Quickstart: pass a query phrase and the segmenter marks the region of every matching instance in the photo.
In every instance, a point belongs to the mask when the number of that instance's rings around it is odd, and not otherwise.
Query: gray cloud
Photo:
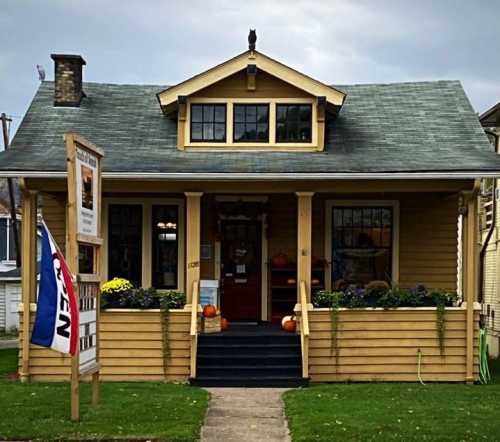
[[[256,27],[258,35],[257,48],[283,62],[325,82],[337,84],[445,79],[458,79],[462,81],[475,108],[479,113],[500,100],[500,59],[495,51],[500,31],[500,2],[496,0],[465,1],[461,0],[420,1],[357,0],[304,1],[260,0],[248,1],[226,0],[199,1],[57,0],[3,0],[0,18],[3,40],[0,50],[0,85],[1,111],[15,115],[23,115],[38,85],[35,64],[43,64],[51,79],[53,67],[49,55],[53,52],[81,53],[88,61],[84,77],[88,81],[128,83],[173,84],[212,66],[245,50],[248,28]]]

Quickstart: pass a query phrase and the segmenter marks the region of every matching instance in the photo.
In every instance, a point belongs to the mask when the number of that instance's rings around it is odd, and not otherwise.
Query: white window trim
[[[138,205],[142,206],[142,266],[141,271],[142,287],[147,288],[152,287],[152,205],[178,205],[178,240],[177,287],[174,289],[168,289],[184,292],[185,283],[185,201],[181,198],[149,198],[115,197],[111,198],[103,197],[103,249],[102,272],[104,280],[109,280],[108,269],[108,241],[109,205],[115,204],[132,205]]]
[[[11,217],[9,216],[0,216],[0,219],[6,219],[6,232],[7,236],[6,241],[6,258],[5,260],[1,260],[0,263],[6,265],[15,265],[17,260],[13,259],[9,259],[10,239],[9,230],[10,232],[11,221]],[[17,221],[20,222],[21,218],[18,216],[16,216]]]
[[[185,132],[184,140],[186,148],[196,148],[196,150],[200,150],[204,148],[211,151],[220,149],[226,151],[257,150],[265,151],[276,150],[310,151],[318,148],[317,104],[315,97],[305,98],[275,98],[271,99],[267,98],[216,98],[191,97],[187,98]],[[312,104],[312,123],[311,142],[307,143],[294,142],[290,143],[284,142],[276,142],[276,104]],[[233,118],[234,114],[233,109],[234,104],[269,104],[269,142],[233,142]],[[226,142],[214,142],[210,141],[198,142],[191,142],[191,104],[226,104]]]
[[[354,207],[352,206],[391,207],[393,210],[393,224],[392,253],[392,281],[397,285],[399,281],[399,246],[400,224],[400,204],[398,200],[327,200],[325,203],[325,234],[324,253],[328,266],[325,275],[325,286],[327,290],[331,290],[332,286],[331,276],[332,272],[332,209],[335,207]]]

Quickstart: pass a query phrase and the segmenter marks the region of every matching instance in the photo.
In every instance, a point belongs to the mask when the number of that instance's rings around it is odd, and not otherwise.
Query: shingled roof
[[[102,84],[84,83],[86,97],[79,108],[53,107],[53,82],[46,81],[41,84],[9,150],[0,154],[0,172],[15,171],[21,174],[37,171],[50,172],[64,172],[66,168],[63,134],[70,131],[79,133],[105,151],[104,173],[160,173],[223,174],[230,173],[291,174],[412,173],[433,172],[482,174],[500,171],[500,157],[493,152],[474,111],[459,81],[444,81],[386,84],[344,85],[334,87],[347,93],[347,99],[337,119],[328,119],[325,151],[296,153],[274,152],[263,153],[249,152],[213,152],[179,151],[176,147],[176,123],[162,114],[155,94],[168,86]]]

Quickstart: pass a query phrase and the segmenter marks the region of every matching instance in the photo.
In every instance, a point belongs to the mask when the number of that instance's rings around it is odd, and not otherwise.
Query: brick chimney
[[[82,88],[82,74],[83,66],[87,64],[84,59],[79,55],[57,54],[50,54],[55,63],[55,77],[54,106],[80,107],[81,99],[86,96]]]

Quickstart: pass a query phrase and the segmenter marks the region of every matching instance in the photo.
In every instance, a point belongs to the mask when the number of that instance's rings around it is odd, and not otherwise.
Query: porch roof
[[[84,83],[86,97],[79,108],[53,107],[53,82],[43,81],[40,86],[13,140],[9,151],[0,153],[0,177],[13,173],[26,177],[36,172],[66,172],[66,158],[63,134],[70,131],[79,133],[100,147],[105,151],[104,174],[122,173],[251,174],[330,174],[334,174],[443,173],[479,176],[500,171],[500,157],[494,153],[460,82],[448,81],[334,86],[348,94],[340,115],[327,120],[326,147],[323,152],[265,152],[207,152],[179,151],[176,147],[177,122],[163,116],[155,95],[167,86]]]

